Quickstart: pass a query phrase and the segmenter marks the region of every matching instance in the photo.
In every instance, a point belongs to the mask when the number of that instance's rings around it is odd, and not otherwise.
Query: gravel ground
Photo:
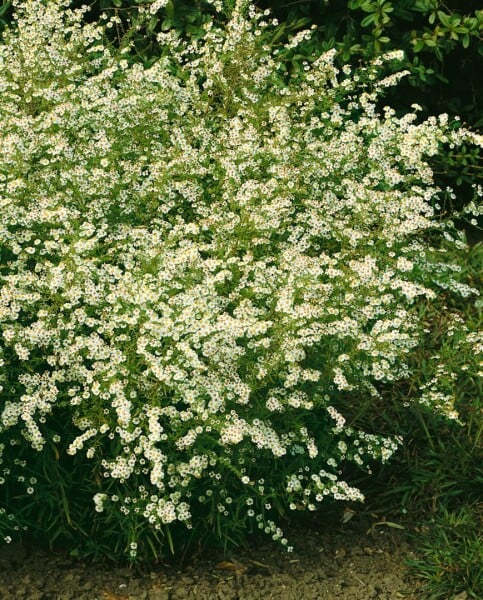
[[[0,546],[0,600],[263,600],[267,599],[288,600],[336,599],[345,600],[389,600],[417,598],[417,585],[410,577],[404,563],[412,554],[405,532],[377,522],[374,518],[369,526],[356,517],[349,523],[326,529],[316,519],[293,531],[287,531],[295,548],[291,554],[263,539],[225,555],[217,551],[206,551],[183,567],[161,564],[144,571],[133,569],[84,564],[64,554],[28,549],[21,545]]]

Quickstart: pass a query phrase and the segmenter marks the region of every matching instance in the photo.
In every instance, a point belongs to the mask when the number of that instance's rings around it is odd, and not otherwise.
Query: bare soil
[[[182,566],[162,564],[143,570],[94,565],[76,561],[65,554],[31,549],[19,544],[0,547],[0,600],[263,600],[312,600],[328,599],[351,600],[379,600],[416,599],[418,586],[409,574],[404,561],[413,555],[406,531],[393,528],[393,524],[380,523],[374,514],[370,520],[356,517],[346,524],[340,523],[327,528],[317,514],[313,520],[286,532],[294,546],[294,553],[288,553],[276,544],[265,539],[252,540],[247,547],[224,554],[217,550],[205,551]]]

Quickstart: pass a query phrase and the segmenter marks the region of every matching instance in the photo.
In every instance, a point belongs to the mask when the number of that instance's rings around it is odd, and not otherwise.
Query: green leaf
[[[300,29],[310,24],[312,20],[307,17],[303,17],[294,22],[291,22],[290,25],[291,29]]]
[[[199,27],[197,25],[189,24],[184,28],[187,33],[194,34],[198,32],[199,31]]]
[[[360,8],[365,12],[374,12],[376,9],[376,7],[373,2],[367,1],[369,2],[365,2],[361,3]]]
[[[424,44],[423,40],[419,39],[414,43],[413,50],[417,53],[424,49]]]
[[[273,44],[279,40],[283,35],[285,32],[286,28],[286,24],[282,23],[276,30],[271,40],[272,45]]]
[[[0,17],[4,15],[10,7],[11,3],[10,1],[9,1],[0,6]]]
[[[385,526],[396,529],[402,529],[402,530],[406,529],[405,527],[397,523],[392,522],[388,521],[380,521],[375,523],[370,527],[370,528],[367,533],[373,533],[378,526]]]
[[[419,12],[426,13],[433,8],[433,3],[429,0],[417,0],[412,8],[414,10]]]
[[[152,16],[147,25],[146,29],[148,33],[153,33],[156,28],[157,24],[158,24],[160,19],[159,18],[157,15],[153,15],[155,16]]]
[[[166,6],[166,15],[167,19],[173,22],[175,17],[175,12],[174,5],[172,0],[169,0]]]
[[[366,27],[374,23],[377,15],[373,13],[365,17],[361,22],[361,26]]]
[[[438,11],[437,14],[439,19],[441,23],[447,27],[451,27],[451,16],[441,11]]]

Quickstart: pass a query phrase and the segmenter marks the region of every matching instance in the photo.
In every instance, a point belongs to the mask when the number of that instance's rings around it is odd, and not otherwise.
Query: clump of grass
[[[422,526],[414,537],[418,557],[408,561],[416,576],[422,580],[423,584],[419,591],[421,598],[432,600],[452,599],[459,594],[463,594],[465,598],[479,599],[483,597],[483,541],[481,533],[483,524],[482,507],[474,504],[452,511],[442,507]]]

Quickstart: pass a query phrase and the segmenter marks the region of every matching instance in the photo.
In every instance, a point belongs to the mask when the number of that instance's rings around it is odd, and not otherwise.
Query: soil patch
[[[404,561],[413,555],[405,531],[380,524],[361,531],[361,523],[347,524],[325,529],[316,520],[294,530],[286,530],[295,551],[288,553],[278,546],[263,539],[226,554],[216,551],[206,551],[182,567],[162,564],[144,571],[87,564],[77,561],[64,554],[56,554],[26,548],[20,545],[0,547],[0,599],[5,600],[252,600],[312,600],[328,599],[353,600],[391,600],[417,598],[417,584],[410,577]]]

